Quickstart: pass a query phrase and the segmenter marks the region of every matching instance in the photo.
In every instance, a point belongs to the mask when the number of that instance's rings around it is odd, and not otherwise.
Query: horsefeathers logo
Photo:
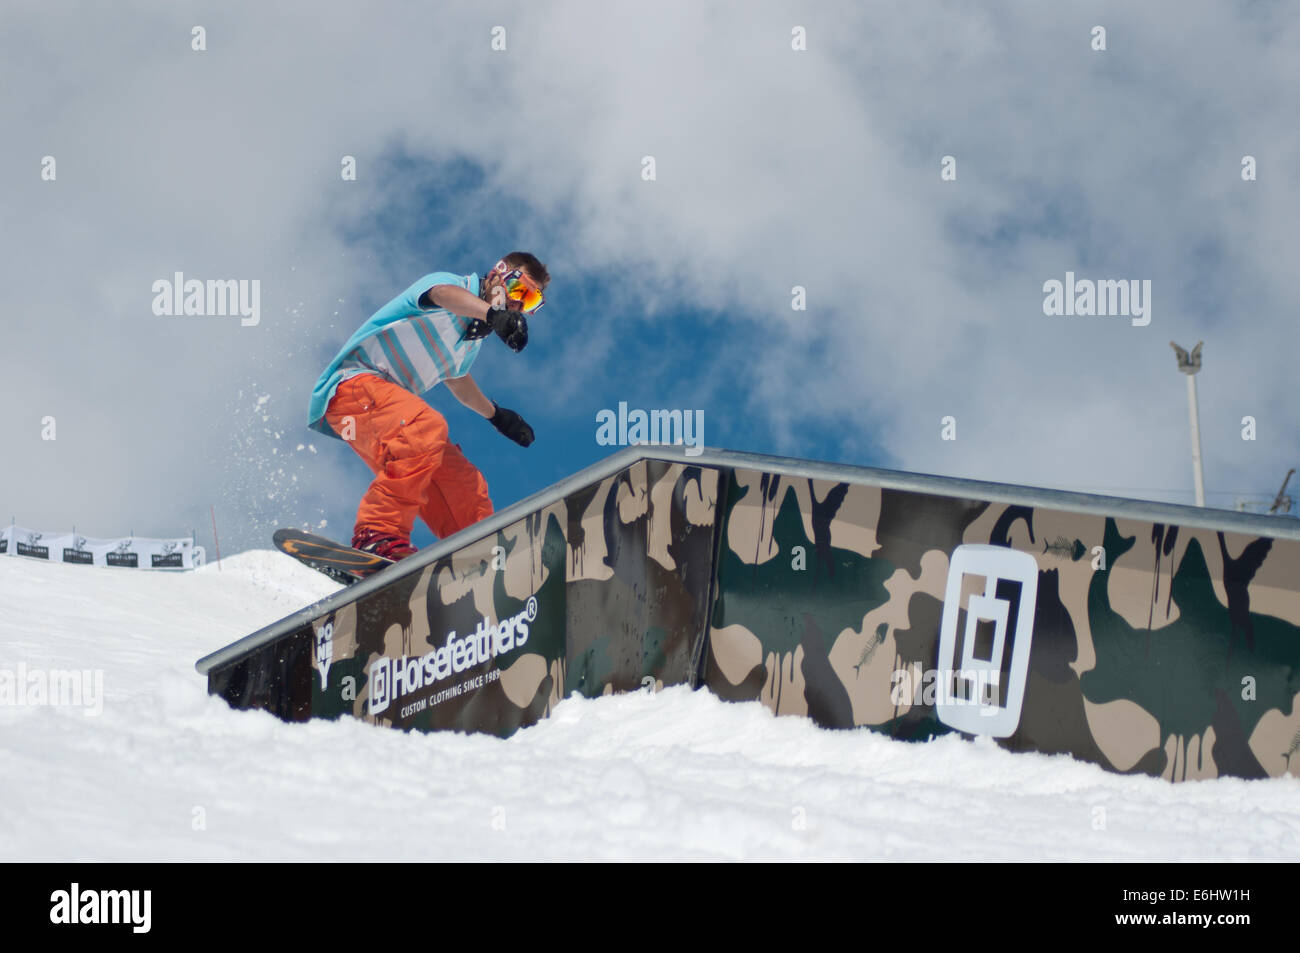
[[[368,714],[379,715],[405,695],[433,685],[455,673],[459,673],[524,645],[529,637],[529,624],[535,620],[538,612],[538,600],[530,595],[523,611],[494,625],[483,616],[474,632],[458,638],[454,630],[447,634],[445,644],[421,656],[396,658],[382,657],[374,661],[369,668],[369,685]]]
[[[323,691],[327,688],[328,671],[332,661],[332,645],[333,625],[331,620],[315,630],[314,641],[314,661],[321,676],[321,687]]]
[[[944,724],[967,733],[1009,737],[1018,727],[1024,698],[1034,618],[1038,572],[1037,562],[1032,555],[1000,546],[966,544],[956,547],[951,557],[941,621],[938,670],[944,673],[936,702],[936,715]],[[966,576],[983,579],[983,592],[971,592],[963,602]]]

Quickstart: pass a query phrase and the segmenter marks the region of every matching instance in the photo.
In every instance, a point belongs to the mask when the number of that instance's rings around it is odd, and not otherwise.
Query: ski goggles
[[[504,274],[502,279],[507,300],[521,303],[521,311],[528,314],[535,313],[544,303],[544,297],[542,291],[532,284],[520,268]]]

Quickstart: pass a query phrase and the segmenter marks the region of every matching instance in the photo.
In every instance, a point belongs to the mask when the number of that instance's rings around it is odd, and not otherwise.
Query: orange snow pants
[[[441,539],[492,514],[493,509],[484,477],[449,439],[445,418],[418,396],[377,375],[365,373],[342,381],[325,412],[328,424],[349,443],[376,476],[360,502],[355,529],[374,529],[409,541],[417,513]]]

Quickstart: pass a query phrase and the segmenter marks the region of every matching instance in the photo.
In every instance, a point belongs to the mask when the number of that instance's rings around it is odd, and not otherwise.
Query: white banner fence
[[[0,556],[16,556],[55,562],[125,568],[190,570],[205,564],[205,550],[188,538],[163,539],[132,536],[106,539],[85,537],[73,532],[42,532],[11,524],[0,529]]]

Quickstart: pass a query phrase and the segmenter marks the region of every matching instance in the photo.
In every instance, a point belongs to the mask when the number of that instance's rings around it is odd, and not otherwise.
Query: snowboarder
[[[468,373],[485,338],[494,333],[515,352],[523,351],[528,339],[526,316],[540,309],[550,274],[533,254],[515,251],[501,259],[481,282],[479,276],[437,272],[424,276],[374,314],[351,337],[315,383],[309,409],[309,427],[347,441],[376,475],[359,506],[351,546],[394,560],[416,553],[409,539],[418,514],[441,539],[492,514],[493,509],[484,477],[449,438],[446,419],[419,396],[442,381],[460,403],[489,420],[500,433],[526,448],[535,440],[533,430],[517,413],[488,400]]]

